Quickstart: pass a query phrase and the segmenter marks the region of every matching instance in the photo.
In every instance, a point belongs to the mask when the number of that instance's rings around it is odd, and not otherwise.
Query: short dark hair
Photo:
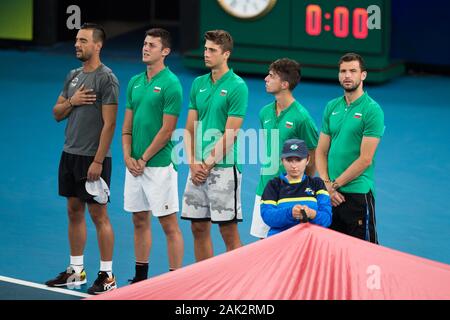
[[[146,31],[145,36],[148,36],[160,38],[161,40],[162,45],[163,49],[165,48],[169,48],[170,50],[172,43],[172,41],[170,32],[164,29],[160,28],[153,28]]]
[[[207,40],[211,41],[216,44],[220,46],[224,52],[227,51],[232,52],[234,44],[233,43],[233,39],[229,32],[228,32],[224,30],[210,30],[212,31],[207,31],[204,36],[204,39]]]
[[[290,59],[286,58],[282,58],[275,61],[269,66],[269,70],[273,71],[280,77],[282,81],[287,81],[289,84],[289,90],[292,92],[300,81],[301,77],[301,65],[297,61]]]
[[[340,69],[340,65],[344,62],[358,61],[362,72],[367,71],[366,65],[364,59],[359,54],[355,53],[346,53],[345,55],[341,57],[339,61],[338,66]]]
[[[104,43],[106,39],[106,34],[103,27],[101,25],[93,23],[85,23],[79,28],[82,29],[93,30],[93,38],[94,42],[100,42]]]

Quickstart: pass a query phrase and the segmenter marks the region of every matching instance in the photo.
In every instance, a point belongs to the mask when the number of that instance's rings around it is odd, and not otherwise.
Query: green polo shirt
[[[370,98],[368,94],[364,93],[361,97],[348,106],[344,97],[339,97],[329,102],[326,107],[323,118],[322,127],[322,132],[331,137],[331,143],[328,155],[328,173],[331,180],[337,179],[360,155],[360,148],[363,137],[373,137],[380,138],[383,136],[385,127],[384,122],[384,115],[383,111],[377,102]],[[375,161],[358,177],[339,189],[342,191],[350,193],[368,193],[370,190],[375,193],[374,182],[374,174]]]
[[[166,67],[152,78],[149,82],[146,71],[131,78],[128,85],[126,108],[133,111],[132,144],[132,157],[138,159],[142,156],[162,127],[164,114],[178,116],[181,110],[182,102],[182,87],[177,76]],[[173,163],[171,157],[174,142],[170,141],[164,147],[147,162],[147,167],[164,167]]]
[[[246,83],[230,69],[227,73],[222,76],[216,83],[212,83],[211,73],[196,78],[193,83],[190,94],[190,102],[189,109],[198,111],[198,123],[195,129],[195,156],[197,161],[204,161],[210,154],[215,145],[224,134],[228,117],[237,117],[244,118],[248,103],[248,89]],[[216,167],[233,167],[235,164],[240,172],[242,168],[238,162],[239,156],[239,145],[238,138],[230,151]]]
[[[270,180],[285,172],[285,170],[280,159],[283,145],[286,140],[295,138],[304,140],[309,150],[313,150],[317,147],[318,139],[318,130],[312,118],[306,108],[301,105],[298,101],[294,101],[289,107],[284,110],[277,116],[276,111],[276,101],[262,108],[259,114],[260,123],[263,130],[263,138],[265,149],[264,156],[261,160],[261,173],[259,182],[256,193],[259,197],[262,195],[267,184]],[[272,140],[278,138],[276,141]]]

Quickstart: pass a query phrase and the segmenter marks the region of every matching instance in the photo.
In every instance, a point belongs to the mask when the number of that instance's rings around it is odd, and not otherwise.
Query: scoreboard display
[[[203,35],[207,30],[222,29],[229,31],[235,42],[235,48],[229,63],[237,72],[266,73],[268,65],[274,60],[283,57],[295,59],[301,63],[303,76],[311,78],[337,79],[337,61],[345,52],[355,52],[361,54],[365,59],[368,69],[368,82],[383,82],[404,72],[404,64],[390,60],[390,38],[391,0],[315,0],[311,1],[301,0],[200,0],[200,48],[185,53],[184,62],[187,67],[203,68]]]

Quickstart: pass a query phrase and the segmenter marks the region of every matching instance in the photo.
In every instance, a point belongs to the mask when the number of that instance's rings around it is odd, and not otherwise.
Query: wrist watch
[[[331,185],[334,190],[338,190],[341,186],[335,181],[332,181],[332,185]]]

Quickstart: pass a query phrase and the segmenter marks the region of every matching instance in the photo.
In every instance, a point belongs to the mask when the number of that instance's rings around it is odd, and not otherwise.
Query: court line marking
[[[49,287],[45,285],[35,283],[17,279],[1,276],[0,277],[0,281],[2,281],[21,285],[39,289],[55,292],[70,295],[86,298],[91,296],[91,295],[66,289]]]

